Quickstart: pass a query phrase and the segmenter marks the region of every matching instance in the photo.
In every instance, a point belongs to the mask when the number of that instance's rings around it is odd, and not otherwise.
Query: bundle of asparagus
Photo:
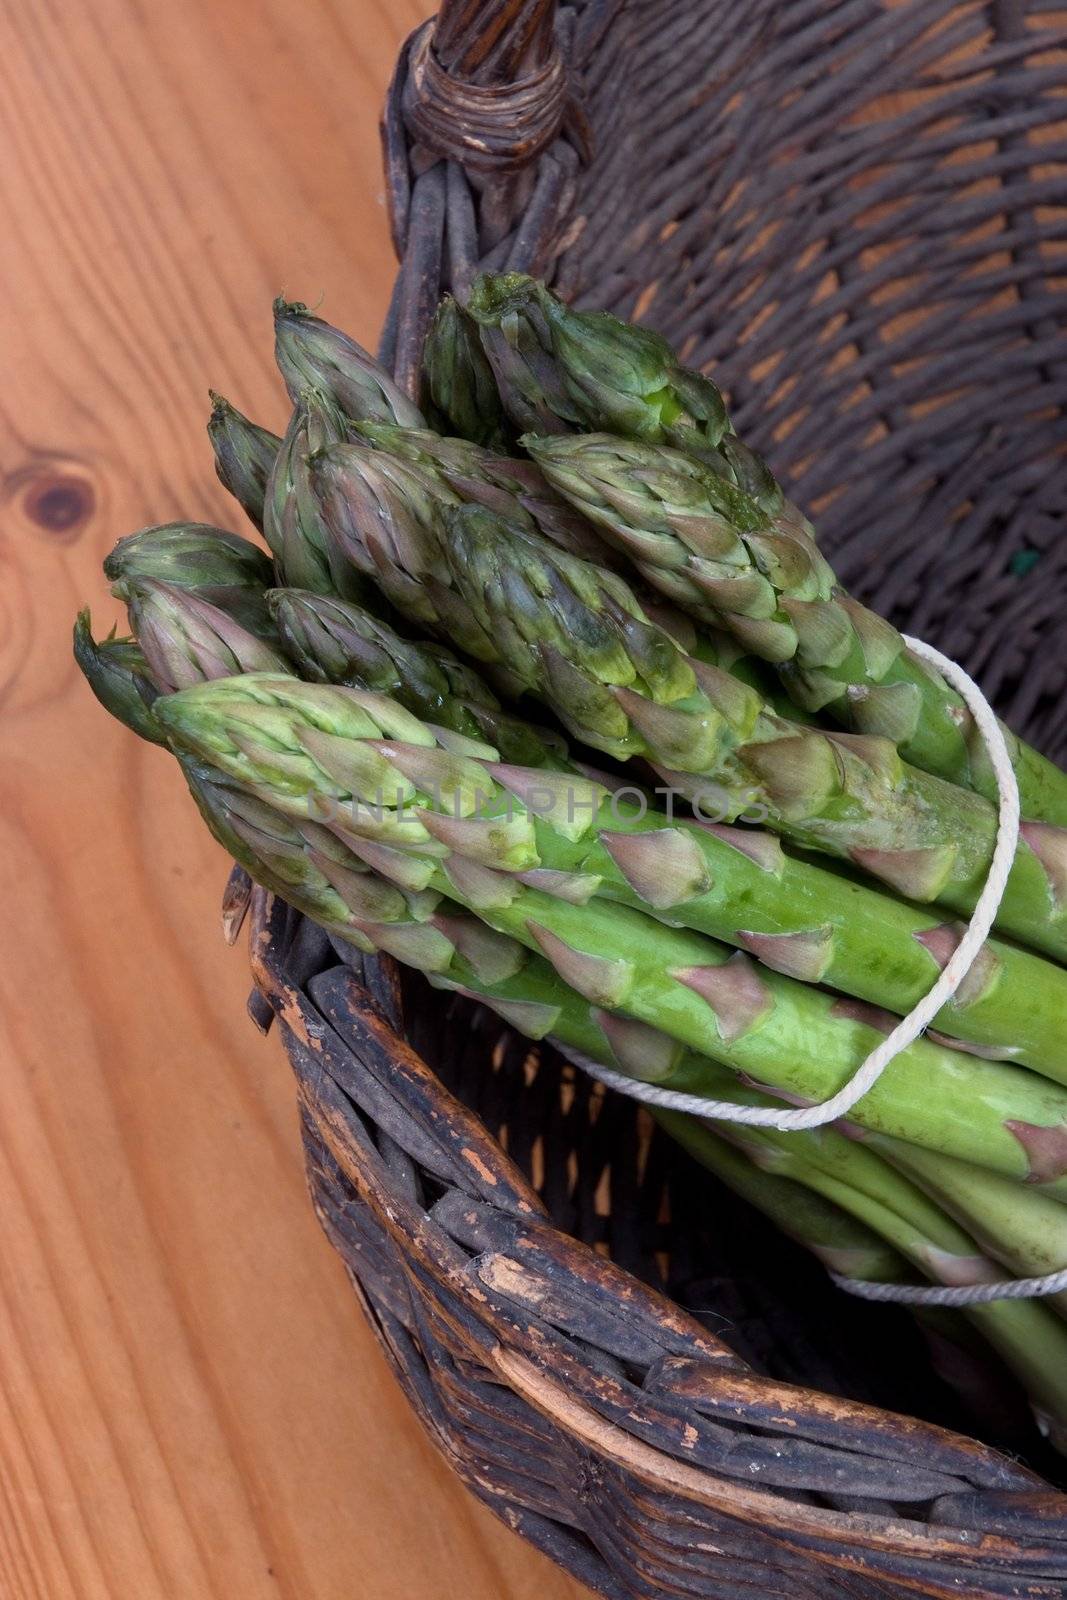
[[[426,340],[424,396],[417,407],[355,342],[298,305],[275,304],[277,358],[295,410],[282,440],[215,395],[209,428],[218,474],[270,548],[201,524],[169,524],[119,541],[104,570],[127,607],[132,637],[93,640],[87,612],[75,624],[75,655],[98,700],[138,734],[173,751],[208,829],[252,878],[361,951],[382,951],[588,1062],[733,1107],[821,1103],[847,1083],[881,1037],[926,994],[954,952],[988,873],[997,830],[994,777],[966,704],[887,623],[842,592],[808,525],[759,458],[733,434],[721,394],[649,331],[567,308],[536,281],[509,275],[479,280],[465,308],[446,298]],[[996,930],[928,1034],[900,1052],[842,1125],[797,1133],[657,1111],[666,1129],[721,1178],[848,1278],[961,1285],[1051,1274],[1067,1264],[1067,776],[1008,734],[1025,819]],[[1067,1446],[1067,1293],[970,1305],[964,1312],[1020,1378],[1051,1437]]]

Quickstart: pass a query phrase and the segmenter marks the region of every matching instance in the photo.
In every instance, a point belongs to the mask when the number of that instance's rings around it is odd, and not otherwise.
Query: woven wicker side
[[[425,326],[443,287],[462,293],[481,268],[533,270],[579,300],[646,317],[725,383],[741,427],[812,511],[845,577],[899,620],[962,658],[1018,725],[1061,756],[1067,748],[1060,605],[1067,590],[1067,541],[1061,540],[1067,366],[1060,352],[1066,139],[1057,117],[1067,69],[1056,21],[1042,4],[851,0],[640,0],[453,0],[403,48],[382,123],[399,276],[381,348],[404,384],[414,387]],[[1015,1462],[954,1432],[899,1414],[908,1404],[957,1425],[961,1415],[923,1365],[913,1328],[893,1310],[825,1301],[837,1337],[820,1345],[817,1323],[825,1282],[721,1194],[704,1190],[669,1239],[675,1296],[724,1321],[721,1337],[646,1284],[664,1258],[658,1214],[641,1211],[658,1185],[662,1146],[643,1144],[640,1119],[478,1013],[402,980],[392,963],[344,961],[318,931],[256,894],[251,928],[259,1020],[276,1010],[297,1080],[312,1199],[413,1405],[460,1476],[505,1520],[598,1592],[615,1597],[718,1596],[1061,1596],[1067,1586],[1067,1501]],[[725,1239],[748,1228],[768,1274],[739,1272]],[[709,1205],[722,1236],[709,1251],[699,1225]]]

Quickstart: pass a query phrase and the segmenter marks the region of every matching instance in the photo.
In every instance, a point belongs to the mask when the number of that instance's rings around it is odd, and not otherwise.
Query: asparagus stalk
[[[379,420],[417,428],[425,426],[421,410],[399,389],[385,369],[352,338],[310,312],[305,304],[277,299],[274,305],[275,347],[276,360],[294,405],[308,387],[329,397],[350,420]]]
[[[671,1137],[726,1186],[773,1222],[785,1235],[814,1254],[829,1272],[869,1282],[908,1282],[912,1271],[906,1259],[866,1225],[795,1178],[762,1169],[711,1123],[685,1114],[656,1108],[652,1115]]]
[[[611,1061],[611,1047],[592,1007],[569,989],[547,962],[507,936],[498,934],[450,900],[413,882],[400,886],[374,871],[331,831],[307,818],[290,818],[230,784],[223,773],[202,762],[178,757],[189,788],[211,833],[256,881],[320,924],[330,933],[366,953],[383,952],[425,974],[435,985],[482,1000],[528,1037],[540,1039],[552,1030],[572,1048]],[[642,1041],[634,1037],[630,1054],[635,1061]]]
[[[574,558],[478,507],[442,505],[409,470],[356,444],[329,447],[314,463],[314,478],[328,532],[355,566],[375,581],[403,614],[457,640],[477,659],[504,664],[517,687],[539,693],[578,738],[617,757],[643,755],[674,785],[725,820],[754,814],[801,847],[845,858],[911,900],[932,901],[970,913],[986,879],[996,837],[996,813],[989,801],[905,765],[889,740],[803,727],[774,713],[756,691],[702,656],[689,656],[648,617],[622,578]],[[997,924],[1002,931],[1055,957],[1067,957],[1067,830],[1031,823],[1018,849]]]
[[[930,1157],[929,1153],[895,1140],[872,1138],[871,1144],[892,1166],[902,1172],[976,1240],[984,1253],[1021,1277],[1042,1277],[1067,1268],[1067,1209],[1037,1191],[947,1156]],[[1043,1298],[1045,1303],[1067,1318],[1067,1290]]]
[[[553,486],[611,538],[655,587],[703,621],[732,630],[745,648],[776,665],[790,696],[807,712],[829,711],[836,720],[860,733],[888,737],[912,765],[996,799],[996,781],[973,718],[961,696],[934,669],[910,652],[897,629],[843,592],[813,540],[795,520],[769,515],[726,474],[672,449],[600,435],[527,439],[523,441]],[[1067,776],[1004,728],[1018,779],[1023,816],[1060,825],[1067,823]]]
[[[383,695],[252,674],[197,686],[157,701],[156,713],[174,747],[220,768],[232,782],[290,817],[318,816],[384,876],[445,894],[471,909],[490,926],[545,956],[569,985],[605,1010],[622,1012],[784,1094],[819,1101],[838,1091],[880,1038],[863,1009],[750,962],[749,958],[697,934],[665,926],[623,906],[574,902],[575,886],[567,883],[561,899],[551,877],[525,882],[512,874],[534,872],[540,864],[535,820],[501,781],[487,797],[481,747],[453,734],[440,738]],[[1067,1197],[1067,1091],[1015,1066],[978,1060],[922,1039],[897,1057],[852,1115],[861,1124],[1047,1186],[1047,1193]],[[567,807],[583,817],[604,798],[601,785],[566,774]],[[682,1060],[664,1063],[664,1082],[701,1094]]]
[[[993,774],[966,707],[939,675],[907,653],[898,632],[859,604],[833,592],[833,575],[814,550],[811,526],[784,499],[765,464],[732,435],[720,393],[703,375],[683,370],[662,338],[601,313],[575,313],[533,279],[513,274],[480,279],[471,294],[470,313],[478,322],[505,401],[528,433],[556,436],[525,441],[555,484],[610,533],[673,601],[690,604],[703,618],[732,624],[747,647],[782,665],[785,685],[805,710],[829,707],[847,726],[894,739],[908,762],[953,782],[971,785],[990,799],[996,794]],[[1018,744],[1014,753],[1026,817],[1062,826],[1067,824],[1067,778],[1031,748]],[[565,436],[576,429],[624,436],[591,444]],[[738,556],[747,543],[754,558],[747,564]],[[771,592],[781,583],[784,604]]]
[[[149,742],[164,743],[164,735],[149,709],[157,691],[150,678],[149,669],[136,640],[116,637],[114,629],[104,640],[93,640],[89,610],[85,608],[79,613],[74,626],[73,647],[76,661],[97,700],[111,715]]]
[[[614,900],[743,948],[774,969],[904,1014],[924,996],[953,951],[962,931],[881,892],[787,856],[773,836],[748,828],[696,824],[650,808],[638,791],[616,790],[564,831],[555,824],[566,806],[565,787],[541,774],[576,772],[561,741],[503,713],[484,680],[442,648],[402,640],[388,625],[339,600],[281,589],[269,597],[283,644],[305,678],[381,691],[423,720],[493,744],[513,770],[505,777],[513,792],[522,792],[535,817],[536,882],[551,881],[560,890]],[[938,1014],[939,1041],[972,1046],[977,1053],[1017,1061],[1067,1085],[1063,1019],[1067,1012],[1067,972],[1013,945],[990,941],[954,999]],[[485,794],[492,793],[500,768],[481,757]]]
[[[268,554],[249,541],[226,530],[199,523],[177,522],[144,529],[119,540],[102,564],[116,597],[127,600],[131,584],[141,579],[158,580],[196,595],[225,611],[253,632],[270,626],[263,593],[273,580],[273,569]]]
[[[268,430],[252,422],[220,395],[211,390],[212,409],[207,430],[214,454],[216,473],[221,483],[236,499],[258,530],[262,531],[266,484],[282,441]]]
[[[441,431],[495,450],[506,450],[513,438],[487,357],[483,352],[476,325],[464,313],[451,295],[445,295],[439,304],[425,341],[423,356],[423,380],[427,399],[425,408],[444,424]]]

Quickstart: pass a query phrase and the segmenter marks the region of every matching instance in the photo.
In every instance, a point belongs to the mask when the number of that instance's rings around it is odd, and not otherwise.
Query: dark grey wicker
[[[725,385],[738,423],[812,513],[844,579],[890,614],[976,671],[1002,711],[1053,755],[1067,753],[1065,676],[1067,355],[1060,342],[1067,297],[1067,34],[1043,0],[941,5],[937,0],[587,0],[453,0],[405,46],[388,97],[383,134],[400,274],[382,347],[401,379],[413,386],[426,322],[443,286],[463,290],[479,267],[520,267],[548,277],[575,300],[645,317]],[[647,1132],[640,1114],[509,1034],[500,1021],[402,978],[389,962],[351,963],[318,930],[256,892],[252,935],[259,1022],[277,1011],[297,1079],[313,1201],[414,1406],[465,1482],[504,1519],[603,1595],[696,1597],[1063,1596],[1067,1589],[1067,1500],[1020,1462],[936,1424],[980,1432],[1047,1473],[1055,1471],[996,1375],[979,1371],[981,1420],[939,1382],[915,1327],[897,1310],[853,1304],[830,1289],[817,1268]]]

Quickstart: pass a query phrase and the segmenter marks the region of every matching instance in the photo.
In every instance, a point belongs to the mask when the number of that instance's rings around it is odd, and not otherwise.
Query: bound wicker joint
[[[1067,1497],[1017,1390],[927,1313],[924,1332],[900,1310],[839,1295],[821,1268],[669,1145],[630,1099],[612,1096],[501,1019],[540,1015],[571,1048],[591,1026],[607,1040],[601,1058],[648,1069],[653,1035],[671,1050],[662,1079],[708,1048],[758,1101],[764,1059],[726,1048],[759,1033],[791,983],[793,1028],[766,1051],[793,1062],[900,997],[837,981],[835,929],[733,921],[716,956],[700,832],[592,824],[588,855],[570,857],[549,824],[520,836],[425,798],[444,775],[455,799],[483,779],[527,799],[534,778],[586,784],[588,770],[552,760],[551,738],[450,687],[414,722],[403,698],[416,646],[392,636],[398,701],[291,676],[279,638],[303,675],[352,682],[305,664],[286,628],[374,567],[382,590],[480,628],[483,659],[525,669],[571,731],[611,755],[722,775],[732,758],[786,795],[773,824],[792,846],[836,849],[903,897],[882,899],[864,959],[891,950],[945,964],[952,926],[913,920],[954,871],[967,813],[995,832],[995,811],[964,788],[951,796],[952,842],[916,830],[826,843],[845,813],[808,806],[809,836],[788,809],[794,764],[884,769],[942,808],[872,666],[834,675],[855,642],[885,640],[829,575],[815,604],[791,571],[812,512],[840,580],[980,677],[1001,713],[1053,758],[1067,753],[1062,636],[1067,36],[1043,3],[451,0],[403,48],[384,119],[389,194],[401,264],[383,343],[397,385],[357,351],[357,401],[330,400],[301,371],[307,308],[279,306],[279,363],[298,406],[280,443],[218,401],[211,424],[221,476],[238,472],[288,588],[264,595],[272,569],[247,542],[176,524],[123,541],[105,566],[127,591],[137,642],[94,644],[83,619],[75,647],[100,699],[145,737],[171,742],[206,821],[254,876],[315,913],[312,923],[258,887],[251,893],[252,1014],[264,1029],[276,1016],[296,1077],[312,1199],[413,1406],[472,1490],[511,1525],[599,1593],[621,1599],[747,1592],[862,1599],[915,1593],[1053,1599],[1067,1589]],[[374,484],[419,479],[397,443],[386,468],[370,445],[330,431],[329,405],[372,440],[422,422],[414,395],[426,333],[443,289],[466,298],[480,272],[526,271],[589,305],[658,327],[690,367],[713,367],[732,407],[735,438],[714,388],[673,359],[651,383],[658,443],[682,410],[696,457],[721,463],[692,546],[648,506],[689,507],[685,485],[705,467],[524,421],[520,378],[500,431],[524,424],[546,515],[626,550],[645,582],[796,667],[819,705],[858,693],[858,736],[785,721],[588,566],[552,590],[555,554],[500,522],[491,475],[479,510],[430,493],[420,519],[382,512]],[[1041,981],[1041,1004],[991,1038],[965,1019],[960,1048],[1021,1064],[961,1062],[940,1040],[919,1041],[916,1062],[982,1087],[939,1103],[965,1144],[917,1138],[918,1199],[951,1160],[1040,1220],[1041,1247],[1066,1188],[1057,1017],[1062,965]],[[1025,894],[1000,926],[1061,961],[1066,791],[1025,815]],[[481,352],[468,369],[526,362],[510,295],[533,295],[529,321],[603,330],[524,281],[484,279],[469,301]],[[358,803],[385,770],[419,797],[413,853],[400,797],[392,833],[291,820],[335,780]],[[981,995],[1018,1017],[1036,959],[1012,944],[989,945]],[[1062,1421],[1061,1324],[1014,1368]],[[721,523],[744,543],[746,595],[774,572],[771,610],[744,609],[734,570],[710,570]],[[719,847],[746,872],[811,870],[767,834]],[[193,551],[200,589],[169,636],[170,566]],[[583,671],[611,631],[638,680]],[[942,699],[938,758],[959,747],[965,777],[984,782]],[[693,727],[742,727],[703,761]],[[249,880],[235,879],[224,912],[232,932],[244,914]],[[856,1107],[865,1143],[895,1143],[870,1109]],[[978,1229],[945,1262],[981,1271]],[[354,948],[389,947],[438,984]],[[454,306],[437,323],[431,352],[462,329]],[[217,557],[234,583],[228,612],[217,600]],[[506,495],[513,517],[533,515],[522,487]],[[509,754],[504,740],[535,741],[540,758]],[[259,633],[241,628],[240,606],[258,606]],[[136,579],[138,540],[157,564]]]

